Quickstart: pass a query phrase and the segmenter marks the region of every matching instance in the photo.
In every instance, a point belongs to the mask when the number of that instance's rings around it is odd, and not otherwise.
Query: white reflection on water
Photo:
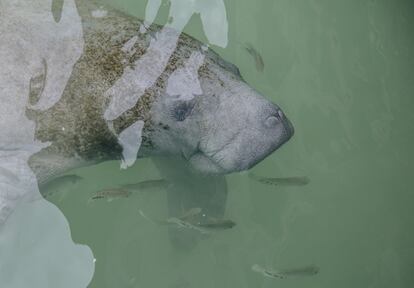
[[[228,43],[228,25],[226,9],[223,0],[171,0],[170,20],[171,18],[172,20],[170,24],[175,30],[181,31],[188,22],[191,17],[195,14],[200,14],[204,32],[210,44],[216,45],[222,47],[226,47]],[[150,24],[154,22],[157,13],[161,5],[161,0],[149,0],[147,4],[145,16],[147,24]]]
[[[94,272],[94,257],[88,246],[73,244],[68,223],[57,207],[45,200],[27,203],[22,203],[12,214],[2,229],[0,236],[0,286],[9,288],[46,287],[76,288],[86,287],[91,280]]]
[[[80,18],[73,0],[64,1],[61,18],[56,22],[51,11],[52,4],[50,0],[29,1],[19,0],[0,0],[1,17],[0,22],[0,62],[2,66],[0,73],[0,129],[1,133],[0,146],[0,286],[9,288],[26,287],[85,287],[91,279],[94,270],[93,255],[88,247],[77,245],[72,241],[67,221],[61,212],[51,204],[44,200],[26,202],[39,197],[36,178],[28,164],[28,158],[50,144],[35,141],[35,124],[27,118],[25,112],[28,105],[31,79],[41,70],[45,72],[41,94],[31,108],[38,110],[45,110],[53,106],[59,100],[71,74],[73,66],[79,58],[83,49],[83,36]]]
[[[90,249],[73,243],[67,221],[58,209],[40,197],[36,177],[28,165],[29,157],[51,144],[35,141],[35,124],[26,117],[26,109],[44,111],[52,107],[59,101],[72,73],[73,67],[81,56],[84,46],[82,23],[74,0],[60,1],[58,5],[50,0],[37,0],[29,2],[22,0],[0,0],[0,33],[2,37],[0,44],[0,59],[2,66],[0,73],[0,129],[1,133],[0,146],[0,287],[85,287],[93,276],[95,259]],[[104,116],[110,126],[113,120],[135,105],[146,89],[152,85],[164,70],[170,57],[174,51],[181,31],[195,12],[200,14],[205,32],[210,43],[224,47],[227,45],[227,25],[226,11],[222,0],[215,1],[193,1],[188,5],[181,1],[173,1],[170,12],[173,21],[158,32],[152,40],[145,54],[136,61],[134,69],[125,69],[123,75],[106,94],[112,99]],[[196,72],[204,60],[203,54],[195,53],[190,58],[184,68],[177,70],[173,77],[172,82],[187,78],[195,81],[185,82],[181,86],[169,85],[169,92],[181,99],[187,99],[202,93]],[[124,149],[125,167],[133,164],[141,142],[141,133],[127,135],[120,133],[118,138]],[[102,18],[106,16],[107,11],[100,8],[91,12],[95,18]],[[124,48],[129,51],[137,39],[133,38],[126,42]],[[34,85],[36,89],[35,101],[28,100]],[[136,131],[141,131],[143,124],[138,121]],[[154,2],[150,1],[147,7],[150,11]],[[152,22],[154,18],[149,11],[148,18]],[[53,11],[56,15],[52,13],[53,6],[60,11]],[[152,10],[158,11],[159,6]]]

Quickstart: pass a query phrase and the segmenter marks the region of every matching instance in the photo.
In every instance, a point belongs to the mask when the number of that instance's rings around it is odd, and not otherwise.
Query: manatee
[[[227,189],[224,174],[250,169],[290,139],[294,132],[293,126],[279,106],[264,97],[245,82],[238,68],[225,60],[203,43],[184,33],[180,33],[167,26],[152,25],[147,27],[142,20],[113,9],[105,8],[105,13],[94,13],[98,7],[90,1],[75,1],[82,23],[84,44],[80,58],[75,64],[61,97],[49,106],[40,105],[47,95],[43,95],[45,85],[47,68],[43,61],[38,75],[33,75],[31,84],[35,89],[29,93],[26,115],[35,125],[35,140],[49,145],[30,157],[29,164],[40,183],[44,183],[75,167],[90,165],[109,160],[121,159],[126,167],[132,165],[136,158],[153,157],[164,178],[173,183],[168,192],[170,216],[175,216],[192,207],[200,207],[218,219],[224,212]],[[62,13],[57,6],[53,14],[55,21],[59,21]]]
[[[80,165],[121,158],[123,148],[119,141],[119,134],[142,120],[143,125],[141,134],[142,140],[137,157],[144,157],[173,155],[186,160],[194,170],[207,174],[226,174],[251,168],[286,142],[293,134],[293,126],[279,107],[262,96],[245,82],[236,66],[222,59],[219,55],[199,41],[188,35],[155,24],[146,28],[142,21],[119,11],[109,10],[105,17],[96,18],[92,16],[95,7],[78,0],[78,8],[81,16],[85,43],[83,53],[73,68],[72,74],[61,98],[49,110],[27,108],[27,116],[36,123],[36,139],[42,142],[51,142],[49,146],[32,158],[31,165],[41,181],[56,173],[72,168],[74,162],[79,161]],[[146,78],[158,71],[162,71],[151,84]],[[163,68],[159,58],[168,55]],[[164,46],[152,47],[155,40],[159,41]],[[133,103],[123,107],[121,101]],[[161,49],[172,50],[171,56]],[[146,32],[142,34],[140,28],[145,27]],[[198,91],[191,82],[197,82]]]

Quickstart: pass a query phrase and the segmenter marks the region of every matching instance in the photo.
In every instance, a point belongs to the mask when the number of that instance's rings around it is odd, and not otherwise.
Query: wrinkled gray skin
[[[267,100],[244,82],[237,68],[224,60],[211,50],[204,51],[200,42],[187,35],[182,34],[165,70],[152,87],[148,88],[134,107],[113,121],[113,131],[102,116],[110,100],[103,95],[120,77],[127,66],[131,67],[145,52],[152,38],[161,28],[153,24],[145,35],[137,33],[142,21],[110,9],[108,16],[103,18],[92,18],[90,11],[96,7],[88,7],[81,1],[76,1],[83,24],[85,43],[84,53],[75,66],[67,86],[59,102],[47,111],[27,110],[28,117],[36,122],[36,138],[51,145],[32,157],[30,164],[41,184],[71,168],[121,158],[122,148],[118,143],[116,135],[138,120],[144,120],[143,140],[138,157],[153,157],[163,176],[174,183],[169,194],[169,207],[171,216],[178,216],[187,208],[202,207],[204,212],[216,217],[223,216],[227,191],[223,174],[249,169],[277,149],[293,135],[293,127],[277,105]],[[197,72],[203,95],[197,95],[190,101],[173,101],[166,91],[168,77],[187,60],[195,50],[205,55],[204,62]],[[120,49],[132,36],[138,36],[138,40],[134,47],[137,53],[128,56]]]
[[[249,169],[270,154],[291,137],[293,129],[290,123],[278,107],[261,96],[244,82],[238,74],[234,74],[232,70],[220,67],[212,61],[209,72],[214,76],[213,80],[201,79],[201,86],[204,94],[194,99],[194,106],[185,120],[181,122],[177,121],[171,121],[171,116],[165,113],[165,109],[176,109],[165,104],[170,96],[163,94],[154,104],[152,109],[153,117],[160,122],[167,123],[171,128],[170,133],[162,132],[154,137],[154,143],[163,150],[175,154],[182,154],[191,164],[194,168],[202,172],[222,174]]]

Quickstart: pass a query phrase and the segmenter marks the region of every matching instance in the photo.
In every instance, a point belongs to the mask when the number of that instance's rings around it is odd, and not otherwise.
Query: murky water
[[[241,287],[411,287],[414,282],[414,214],[412,209],[414,198],[412,183],[414,135],[414,81],[414,33],[414,5],[408,1],[264,1],[224,0],[229,35],[218,33],[207,12],[213,8],[201,4],[190,12],[177,5],[183,19],[169,19],[170,6],[168,2],[125,0],[116,2],[107,0],[109,4],[140,18],[146,18],[162,24],[172,21],[185,32],[207,43],[217,44],[213,48],[227,60],[237,65],[246,81],[269,99],[281,106],[295,127],[295,135],[290,141],[249,171],[227,175],[227,200],[214,205],[225,204],[224,218],[235,222],[236,226],[202,235],[149,221],[139,214],[140,209],[153,219],[165,220],[169,217],[167,189],[156,185],[132,192],[126,197],[113,197],[112,201],[92,198],[98,191],[164,177],[151,159],[139,159],[131,168],[120,170],[120,161],[110,161],[98,165],[72,170],[66,174],[80,176],[64,182],[46,197],[58,207],[68,221],[56,215],[57,220],[20,214],[12,215],[6,231],[20,231],[23,222],[28,233],[9,233],[16,238],[0,237],[0,244],[13,242],[12,250],[0,251],[1,270],[0,287],[28,287],[25,281],[31,266],[43,266],[50,270],[34,287],[82,287],[94,276],[88,287],[98,288],[129,287]],[[264,177],[308,177],[309,183],[269,185],[253,179],[251,173]],[[254,263],[271,270],[302,272],[290,277],[273,279],[251,270]],[[171,239],[171,231],[193,238],[190,245],[178,248]],[[249,44],[263,60],[263,71],[258,70],[257,59],[245,49]],[[191,187],[201,190],[209,185],[194,177]],[[25,236],[51,234],[47,239],[28,241]],[[317,267],[317,273],[306,273],[306,267]],[[64,270],[62,260],[76,268]],[[45,202],[38,202],[45,209],[54,209]],[[74,246],[69,237],[69,227],[73,242],[89,246]],[[17,259],[10,266],[4,259]],[[56,227],[52,233],[46,227]]]

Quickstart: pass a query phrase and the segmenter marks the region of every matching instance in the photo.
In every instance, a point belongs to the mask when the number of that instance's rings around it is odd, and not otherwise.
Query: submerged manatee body
[[[48,72],[47,61],[40,59],[38,72],[30,80],[30,91],[27,101],[26,115],[35,125],[35,140],[48,146],[30,157],[29,164],[41,185],[70,169],[109,160],[122,159],[124,167],[131,166],[137,157],[152,157],[164,178],[170,183],[168,190],[168,204],[170,217],[175,217],[194,207],[200,207],[207,216],[219,219],[224,215],[227,191],[224,174],[249,169],[277,149],[293,135],[293,127],[280,108],[275,104],[267,100],[245,82],[236,66],[227,62],[201,42],[184,33],[180,33],[167,26],[152,25],[148,28],[140,20],[109,8],[106,13],[95,14],[97,7],[89,1],[78,0],[76,4],[82,23],[83,44],[81,56],[74,66],[70,77],[60,98],[49,99],[45,87],[54,86]],[[171,239],[182,246],[188,247],[195,237],[170,230]],[[57,22],[63,17],[55,6],[53,17]],[[9,123],[19,129],[19,123]]]
[[[223,174],[248,169],[263,159],[287,141],[293,134],[292,125],[278,106],[266,99],[244,82],[237,68],[224,60],[201,42],[183,33],[179,33],[170,28],[153,25],[147,29],[140,20],[117,11],[109,10],[104,17],[96,18],[92,16],[94,7],[78,1],[78,9],[81,16],[85,43],[83,54],[75,65],[67,86],[60,100],[50,108],[44,110],[31,106],[26,113],[36,124],[36,139],[52,144],[31,158],[30,164],[41,182],[74,166],[124,157],[125,151],[135,145],[139,147],[138,157],[174,155],[188,161],[194,170],[207,174]],[[128,130],[139,136],[141,143],[122,143],[121,134]]]

